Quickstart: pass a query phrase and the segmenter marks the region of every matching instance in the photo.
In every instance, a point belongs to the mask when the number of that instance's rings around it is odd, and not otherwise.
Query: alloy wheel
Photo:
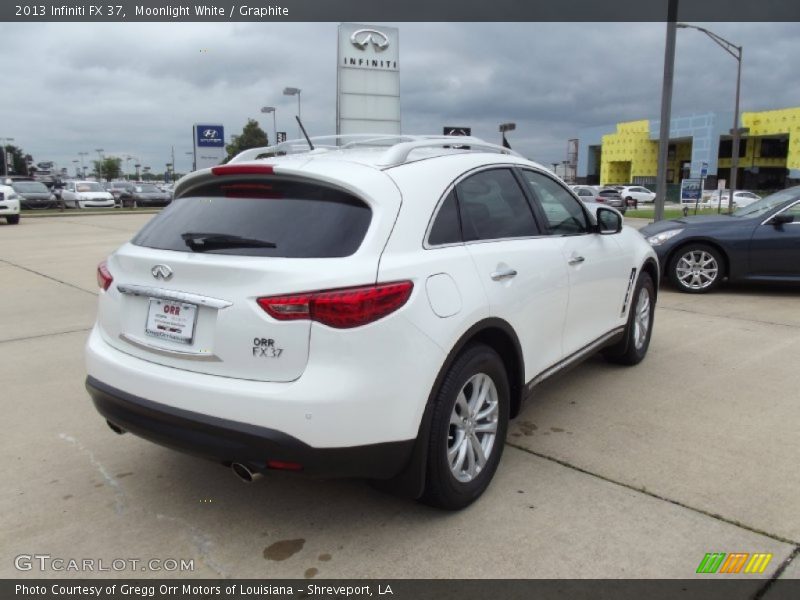
[[[486,464],[496,442],[499,411],[498,392],[493,380],[486,373],[476,373],[464,384],[457,397],[450,418],[447,447],[447,459],[452,474],[459,482],[468,483],[477,477]]]
[[[719,272],[719,265],[716,258],[708,252],[704,250],[692,250],[680,257],[676,264],[675,269],[677,278],[681,284],[687,288],[694,290],[702,290],[712,285],[717,279]]]

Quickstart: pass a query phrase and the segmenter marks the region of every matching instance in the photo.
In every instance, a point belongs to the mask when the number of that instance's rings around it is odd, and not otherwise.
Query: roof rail
[[[471,151],[475,150],[494,152],[517,156],[521,156],[508,148],[499,145],[488,143],[478,138],[470,136],[452,136],[385,134],[347,134],[339,135],[311,137],[315,150],[310,150],[306,139],[289,140],[276,145],[249,149],[238,154],[228,162],[237,163],[255,160],[261,157],[267,157],[306,153],[311,154],[319,154],[337,150],[369,147],[377,149],[384,148],[385,152],[376,162],[377,166],[385,167],[396,166],[406,162],[410,153],[418,149],[431,148],[460,151]]]
[[[378,164],[384,167],[397,166],[406,162],[411,152],[419,149],[432,148],[450,149],[460,151],[471,151],[475,150],[492,152],[517,156],[522,156],[506,147],[486,142],[479,138],[468,136],[418,136],[417,140],[395,144],[385,152]]]

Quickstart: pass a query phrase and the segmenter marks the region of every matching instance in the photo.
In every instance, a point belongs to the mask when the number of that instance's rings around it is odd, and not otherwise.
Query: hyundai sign
[[[194,166],[195,170],[211,167],[221,164],[227,155],[225,148],[224,131],[223,125],[195,124],[193,128],[193,136]]]

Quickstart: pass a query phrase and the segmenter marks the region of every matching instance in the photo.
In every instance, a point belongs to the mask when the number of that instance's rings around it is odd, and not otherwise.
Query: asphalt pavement
[[[512,427],[495,481],[481,500],[459,513],[446,513],[387,495],[360,481],[315,481],[280,473],[247,486],[222,466],[162,448],[130,435],[114,435],[95,411],[84,388],[83,347],[96,312],[95,265],[140,228],[152,215],[68,215],[0,225],[0,385],[3,401],[3,487],[0,498],[0,577],[62,577],[64,572],[17,571],[14,556],[40,553],[62,558],[194,560],[191,572],[123,570],[94,576],[147,577],[448,578],[692,578],[706,552],[773,553],[766,572],[744,578],[800,577],[800,559],[789,560],[800,546],[800,446],[797,442],[800,336],[799,289],[726,287],[714,294],[692,297],[662,287],[649,356],[633,369],[611,365],[597,357],[542,385]]]

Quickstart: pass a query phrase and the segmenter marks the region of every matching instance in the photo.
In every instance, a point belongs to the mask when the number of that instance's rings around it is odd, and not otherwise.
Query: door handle
[[[584,262],[585,258],[582,256],[576,256],[578,255],[571,257],[568,262],[569,265],[576,265]]]
[[[511,279],[517,275],[517,271],[513,269],[503,269],[505,270],[496,271],[490,274],[491,279],[495,281],[501,281],[507,279]]]

